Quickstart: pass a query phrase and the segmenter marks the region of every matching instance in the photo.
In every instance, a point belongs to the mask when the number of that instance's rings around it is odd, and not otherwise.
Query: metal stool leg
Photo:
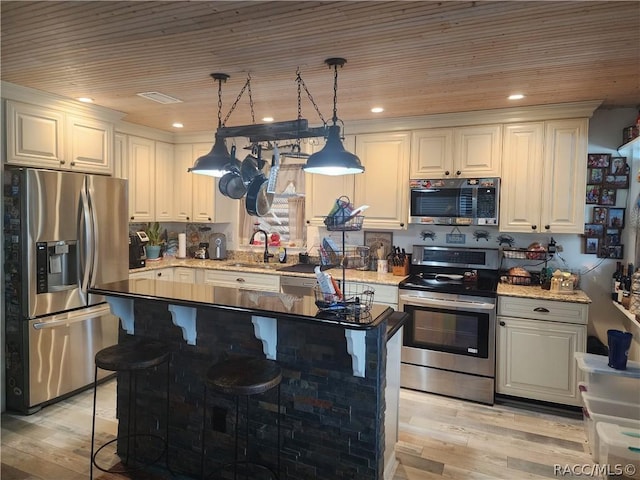
[[[94,453],[95,429],[96,406],[97,396],[97,376],[98,368],[96,365],[94,368],[94,381],[93,404],[92,431],[91,440],[91,446],[90,469],[90,480],[93,480]]]

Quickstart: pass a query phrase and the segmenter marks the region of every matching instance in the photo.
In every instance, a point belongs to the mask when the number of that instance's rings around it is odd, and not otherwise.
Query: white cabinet
[[[196,269],[183,267],[175,267],[173,270],[173,281],[176,282],[192,284],[196,283]]]
[[[115,133],[114,138],[114,176],[117,178],[128,179],[129,172],[128,171],[128,162],[127,139],[127,135],[120,133]]]
[[[129,274],[129,279],[141,278],[154,279],[160,280],[173,281],[174,277],[174,269],[170,267],[158,269],[150,270],[146,270],[138,272],[133,272]]]
[[[155,145],[154,141],[140,137],[130,136],[128,139],[128,156],[127,160],[128,166],[129,192],[129,213],[130,221],[137,222],[149,222],[155,220],[155,186],[156,182],[155,173]]]
[[[161,222],[172,221],[176,219],[174,195],[175,176],[174,175],[174,156],[173,145],[162,142],[155,142],[155,189],[155,220]]]
[[[70,114],[46,107],[6,100],[7,153],[7,163],[26,166],[104,174],[113,174],[112,162],[114,134],[112,123],[99,119]]]
[[[497,353],[496,392],[502,394],[568,405],[580,406],[580,397],[578,388],[579,374],[574,357],[574,352],[584,352],[586,348],[588,306],[584,304],[500,296],[498,300]]]
[[[69,166],[73,170],[110,175],[113,174],[113,147],[114,131],[113,124],[98,119],[67,115],[66,125]]]
[[[449,128],[441,128],[417,130],[412,132],[412,143],[410,167],[410,178],[458,178],[497,177],[501,176],[502,150],[502,125],[495,124]]]
[[[189,168],[193,166],[195,159],[209,152],[212,146],[208,144],[181,144],[175,146],[175,155],[173,171],[171,180],[174,185],[174,212],[173,217],[174,221],[209,223],[215,221],[216,183],[214,177],[187,172]]]
[[[192,177],[192,221],[206,223],[214,221],[215,213],[215,201],[217,185],[214,177],[198,174],[189,173]],[[208,144],[195,144],[193,147],[193,155],[191,165],[192,166],[194,161],[201,156],[207,154],[211,149],[212,145]]]
[[[394,285],[370,284],[348,281],[347,279],[346,283],[348,288],[351,284],[355,288],[361,287],[367,285],[374,289],[373,303],[387,305],[396,310],[398,306],[398,287]]]
[[[364,213],[364,228],[375,229],[406,229],[408,218],[408,184],[410,141],[410,132],[392,132],[388,133],[362,134],[356,136],[356,146],[355,151],[365,168],[365,172],[355,176],[354,193],[352,200],[355,206],[364,205],[369,205],[369,209]]]
[[[406,229],[408,214],[408,196],[400,193],[407,191],[410,145],[410,132],[397,132],[364,134],[346,137],[343,144],[347,150],[356,153],[365,169],[364,173],[354,175],[332,176],[313,174],[305,176],[306,205],[305,210],[307,224],[323,226],[325,217],[332,208],[337,198],[344,195],[348,197],[354,206],[366,205],[370,207],[364,214],[364,228],[377,229]]]
[[[578,233],[584,232],[584,217],[588,120],[583,118],[505,125],[504,152],[505,163],[503,169],[501,188],[500,219],[500,231],[511,232]]]
[[[217,286],[255,290],[280,292],[280,276],[276,274],[269,274],[251,273],[234,271],[212,270],[204,270],[202,283]]]

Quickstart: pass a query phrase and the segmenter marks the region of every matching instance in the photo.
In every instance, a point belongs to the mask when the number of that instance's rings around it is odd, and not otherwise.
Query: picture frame
[[[594,207],[592,214],[592,223],[595,224],[607,225],[608,219],[608,207]]]
[[[597,254],[600,248],[600,237],[585,237],[584,240],[584,254]]]
[[[385,251],[385,257],[391,253],[392,253],[393,243],[393,232],[375,231],[364,231],[364,245],[369,247],[369,253],[372,258],[377,256],[377,250],[382,245]]]
[[[592,168],[607,168],[610,166],[610,162],[611,154],[603,153],[593,153],[587,155],[587,167]]]
[[[610,187],[621,189],[625,189],[629,188],[629,175],[619,175],[607,174],[604,178],[603,182],[605,186]]]
[[[615,206],[616,202],[616,190],[617,189],[613,188],[606,187],[601,189],[600,193],[599,202],[600,205],[604,205]]]
[[[584,236],[587,237],[603,237],[604,233],[604,225],[602,224],[585,224]]]
[[[613,175],[629,175],[630,168],[627,162],[627,157],[610,157],[610,169],[609,173]]]
[[[608,208],[607,214],[607,218],[606,222],[607,228],[613,228],[620,229],[624,228],[625,222],[625,208]],[[616,257],[609,257],[612,258],[618,258]]]
[[[607,229],[604,238],[604,245],[607,246],[621,245],[621,229]]]
[[[603,180],[605,177],[606,168],[588,168],[587,185],[598,185],[603,183]]]
[[[623,254],[624,252],[623,245],[612,245],[608,246],[604,245],[601,245],[598,252],[598,257],[603,258],[620,259],[624,258]]]
[[[601,185],[586,185],[586,204],[600,204]]]

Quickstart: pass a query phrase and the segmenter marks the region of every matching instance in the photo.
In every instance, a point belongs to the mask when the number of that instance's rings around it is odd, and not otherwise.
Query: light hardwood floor
[[[402,389],[400,400],[400,427],[397,453],[400,463],[393,480],[429,480],[433,479],[488,480],[498,479],[517,480],[555,478],[553,464],[592,464],[581,419],[573,415],[568,416],[537,412],[530,409],[504,405],[487,406]],[[83,480],[88,479],[92,405],[92,389],[50,406],[31,416],[2,414],[1,480]],[[115,380],[100,386],[98,394],[97,430],[101,444],[114,436],[116,431],[115,408]],[[93,475],[97,479],[162,479],[160,475],[115,476],[103,474]]]

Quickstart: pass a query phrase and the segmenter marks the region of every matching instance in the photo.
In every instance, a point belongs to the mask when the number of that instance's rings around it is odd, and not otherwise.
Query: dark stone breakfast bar
[[[169,465],[175,473],[199,478],[203,409],[203,378],[211,365],[235,356],[254,356],[276,360],[282,369],[281,398],[281,479],[382,479],[388,476],[394,461],[395,431],[386,432],[385,427],[395,430],[397,419],[397,400],[393,401],[395,412],[386,412],[387,368],[394,372],[396,355],[399,370],[400,329],[403,315],[396,314],[387,306],[373,304],[369,312],[343,315],[318,310],[314,297],[144,279],[134,279],[97,286],[89,291],[106,296],[113,313],[121,318],[120,343],[146,337],[165,342],[172,351],[171,370],[169,432]],[[233,456],[234,405],[233,398],[208,396],[206,444],[207,470],[214,471],[216,465]],[[262,460],[275,465],[277,400],[268,394],[251,401],[251,441]],[[137,404],[143,406],[152,419],[142,426],[144,431],[163,433],[165,391],[162,377],[150,375],[139,380]],[[127,389],[118,384],[118,416],[120,430],[127,419]]]

